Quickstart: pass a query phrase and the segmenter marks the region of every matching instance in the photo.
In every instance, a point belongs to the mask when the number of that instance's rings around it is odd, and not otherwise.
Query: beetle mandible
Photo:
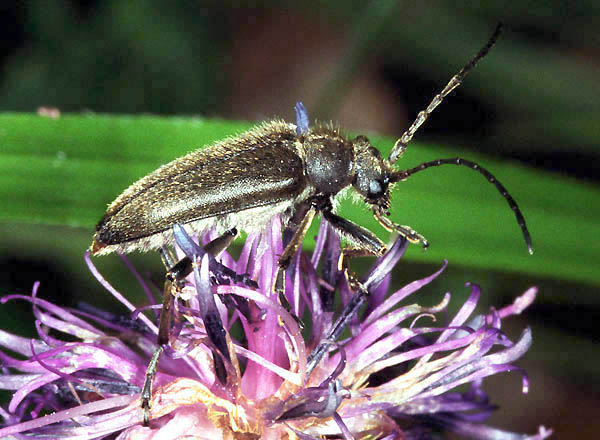
[[[448,83],[396,142],[388,158],[384,159],[364,135],[349,139],[330,125],[309,126],[307,113],[301,102],[296,104],[296,125],[278,120],[264,123],[239,136],[228,138],[209,147],[195,151],[164,165],[127,188],[110,206],[96,228],[91,250],[94,256],[117,252],[160,250],[173,243],[173,225],[182,225],[189,233],[200,234],[214,227],[222,235],[205,248],[210,254],[217,254],[228,246],[239,230],[252,231],[262,229],[276,215],[280,215],[284,228],[284,250],[280,258],[274,289],[281,294],[283,287],[283,274],[301,244],[314,217],[318,213],[355,249],[365,254],[382,255],[387,248],[375,234],[335,213],[336,198],[347,188],[352,188],[369,207],[377,221],[387,230],[402,235],[411,242],[428,246],[426,239],[410,227],[396,224],[389,219],[390,190],[393,185],[427,168],[448,164],[463,165],[479,172],[498,189],[514,212],[530,253],[532,249],[531,239],[522,214],[513,198],[491,173],[475,163],[461,158],[443,159],[427,162],[406,170],[397,170],[392,166],[401,156],[417,130],[445,97],[455,89],[479,60],[485,56],[496,41],[502,29],[499,24],[488,42]],[[149,368],[143,394],[144,420],[147,425],[152,379],[164,344],[168,342],[169,319],[165,310],[170,300],[172,288],[192,270],[190,260],[174,263],[163,250],[162,255],[168,270],[159,329],[158,348]]]

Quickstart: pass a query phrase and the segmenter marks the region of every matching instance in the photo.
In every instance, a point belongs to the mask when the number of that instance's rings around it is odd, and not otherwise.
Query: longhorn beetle
[[[91,250],[93,255],[103,255],[115,251],[122,252],[160,250],[167,270],[158,340],[159,346],[149,366],[142,395],[144,422],[148,425],[152,381],[164,345],[168,343],[172,292],[192,270],[190,258],[175,263],[165,250],[174,240],[173,226],[181,225],[189,232],[199,234],[213,228],[223,234],[203,249],[209,254],[216,255],[227,247],[239,230],[251,231],[261,229],[276,215],[280,215],[284,226],[284,251],[280,257],[274,290],[281,294],[284,284],[284,273],[301,244],[314,217],[318,212],[352,247],[346,254],[381,255],[387,250],[384,244],[374,233],[334,213],[335,200],[343,189],[352,187],[369,207],[377,221],[387,230],[401,235],[411,242],[428,246],[426,239],[410,227],[395,224],[389,219],[390,187],[428,168],[448,164],[465,166],[479,172],[500,191],[515,215],[530,253],[532,249],[531,239],[523,216],[514,200],[492,174],[477,164],[461,158],[440,159],[403,170],[394,170],[393,165],[402,155],[417,130],[446,96],[452,92],[495,43],[501,31],[499,24],[488,42],[448,83],[396,142],[388,158],[384,159],[364,135],[349,140],[331,126],[321,125],[309,128],[308,116],[302,103],[296,103],[296,125],[279,120],[264,123],[239,136],[228,138],[209,147],[195,151],[164,165],[127,188],[110,206],[96,228]],[[215,323],[213,329],[206,325],[209,337],[225,359],[229,358],[222,338],[223,330]],[[330,332],[331,340],[336,338],[358,307],[343,311],[342,324]],[[321,358],[328,343],[323,343],[313,351],[309,363],[309,373]],[[369,293],[357,281],[348,277],[356,291],[354,305]],[[219,356],[213,351],[216,367]]]

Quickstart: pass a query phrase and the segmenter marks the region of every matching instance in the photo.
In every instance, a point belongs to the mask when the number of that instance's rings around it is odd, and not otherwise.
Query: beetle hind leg
[[[141,395],[141,407],[143,411],[143,420],[144,426],[148,426],[150,422],[150,412],[152,396],[152,385],[157,372],[159,362],[165,346],[169,343],[173,302],[183,286],[183,281],[193,271],[192,261],[187,256],[176,262],[174,255],[168,248],[161,248],[159,252],[167,270],[163,291],[162,306],[159,321],[159,328],[157,340],[157,347],[147,368]],[[205,245],[203,249],[208,253],[214,256],[218,255],[228,247],[238,233],[234,227]],[[226,372],[218,354],[213,352],[214,364],[221,382],[226,381]],[[234,282],[238,282],[242,279],[248,282],[244,276],[238,276],[235,272],[216,262],[223,271],[225,277],[230,277]]]

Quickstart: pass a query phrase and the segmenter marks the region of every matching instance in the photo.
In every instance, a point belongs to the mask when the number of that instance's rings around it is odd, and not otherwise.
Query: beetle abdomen
[[[277,120],[260,126],[238,137],[225,140],[207,148],[198,150],[165,165],[132,185],[110,205],[104,217],[97,226],[92,249],[93,254],[103,254],[118,250],[124,252],[135,250],[146,250],[166,244],[164,233],[170,234],[170,230],[174,223],[187,224],[194,222],[196,233],[211,227],[240,227],[230,222],[241,221],[252,225],[252,219],[246,220],[240,216],[249,215],[260,217],[260,224],[267,220],[260,215],[260,207],[276,207],[271,216],[285,210],[306,187],[302,160],[296,151],[294,126]]]

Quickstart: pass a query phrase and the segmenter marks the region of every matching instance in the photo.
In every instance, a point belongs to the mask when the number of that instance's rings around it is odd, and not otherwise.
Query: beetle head
[[[387,210],[389,206],[389,193],[390,175],[391,171],[390,166],[381,156],[378,150],[372,146],[369,140],[364,136],[358,136],[352,141],[355,153],[355,176],[353,185],[357,192],[362,195],[367,203],[378,206],[379,208]]]

